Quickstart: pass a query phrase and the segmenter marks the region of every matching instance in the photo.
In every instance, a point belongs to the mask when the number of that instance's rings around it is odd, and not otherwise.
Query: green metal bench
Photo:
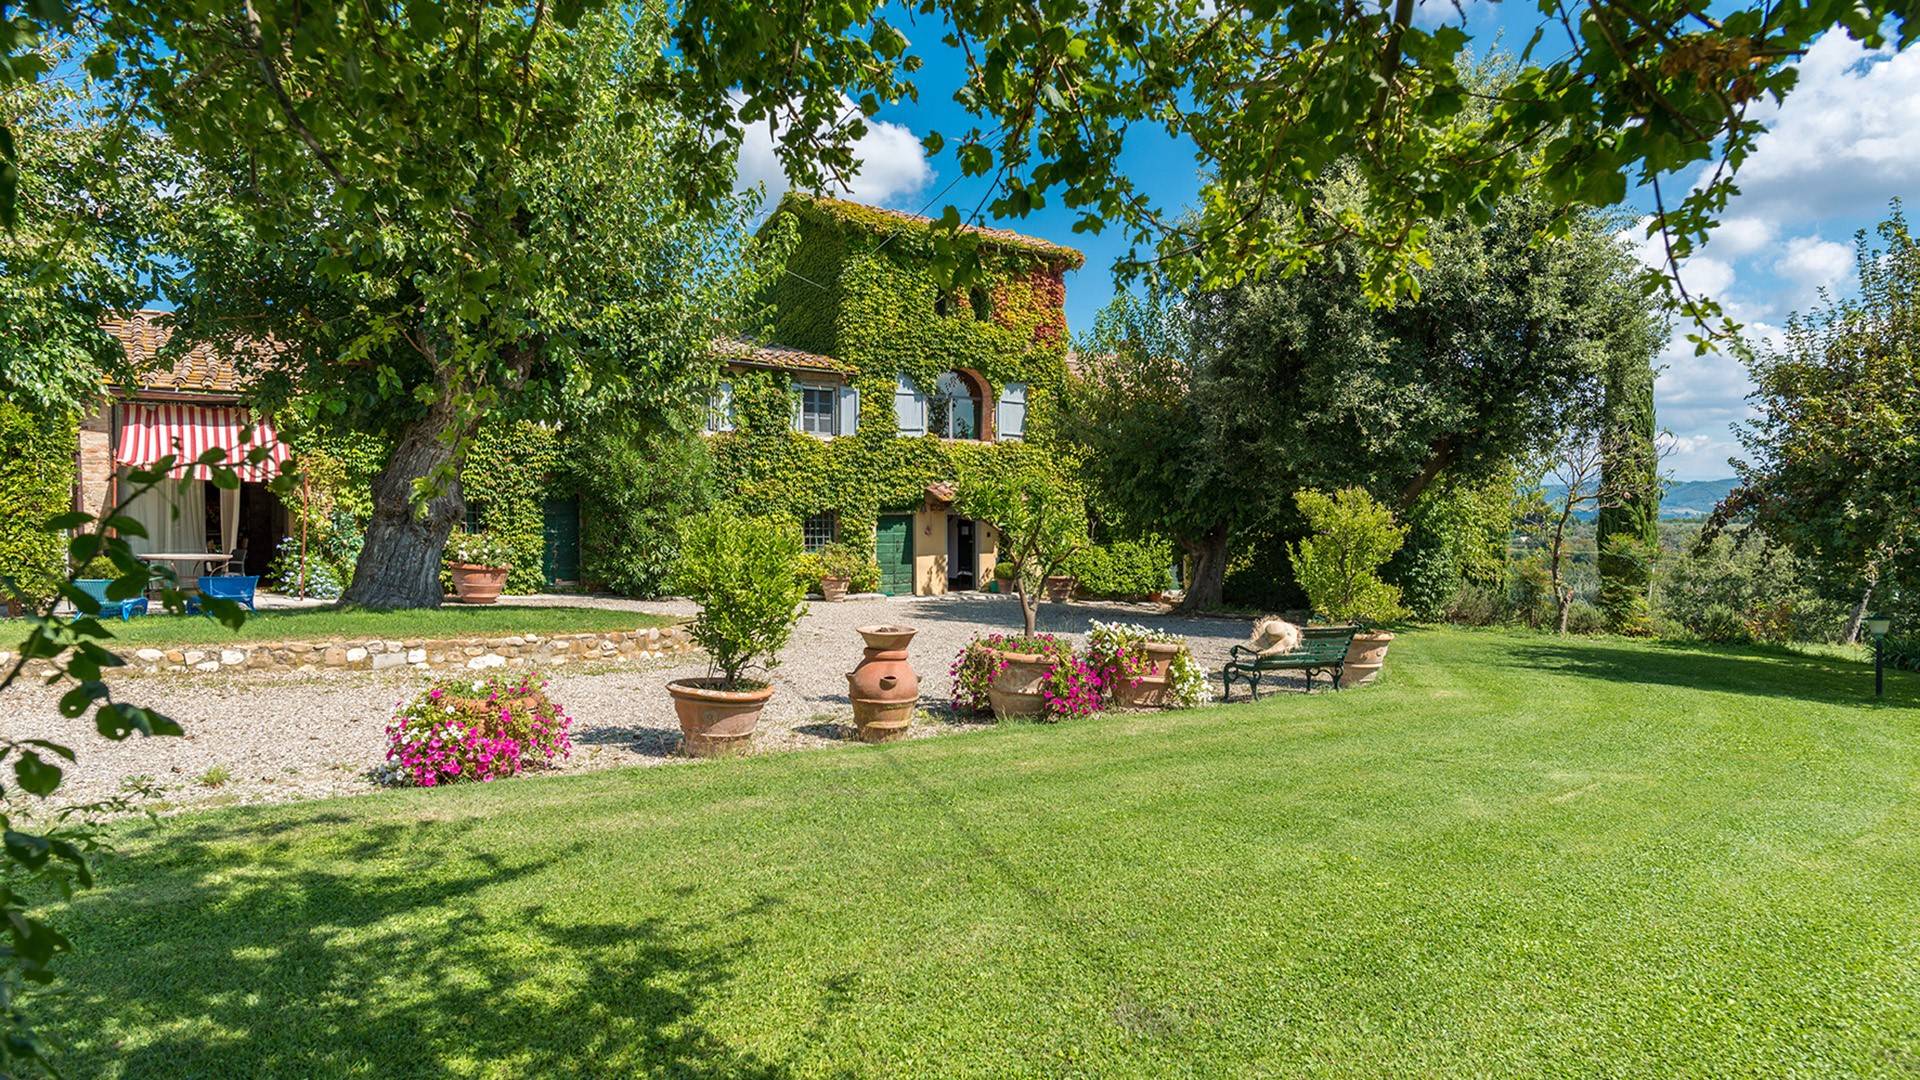
[[[1257,699],[1261,677],[1266,672],[1301,671],[1310,682],[1316,674],[1326,673],[1331,675],[1334,689],[1338,689],[1348,651],[1358,627],[1305,626],[1301,628],[1301,643],[1293,650],[1264,656],[1244,645],[1233,645],[1229,660],[1222,671],[1223,701],[1231,699],[1231,687],[1236,680],[1246,682],[1252,698]]]

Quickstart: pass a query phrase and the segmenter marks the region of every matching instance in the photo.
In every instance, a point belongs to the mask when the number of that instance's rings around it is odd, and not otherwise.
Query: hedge
[[[77,422],[72,416],[33,413],[12,404],[0,403],[0,572],[36,599],[53,595],[53,584],[66,574],[65,537],[39,528],[48,518],[71,509],[78,439]]]

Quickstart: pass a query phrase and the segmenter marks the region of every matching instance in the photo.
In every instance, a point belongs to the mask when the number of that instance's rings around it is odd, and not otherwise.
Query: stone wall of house
[[[179,673],[191,675],[226,673],[296,674],[335,671],[375,671],[405,669],[436,672],[471,671],[505,668],[550,670],[576,664],[642,662],[689,653],[695,649],[683,628],[672,626],[631,631],[422,640],[345,640],[262,642],[239,642],[223,645],[148,647],[122,651],[126,673]],[[13,662],[13,653],[0,651],[0,668]]]
[[[115,469],[112,460],[111,408],[103,406],[79,425],[78,438],[79,450],[76,480],[80,497],[79,509],[97,516],[106,508]]]

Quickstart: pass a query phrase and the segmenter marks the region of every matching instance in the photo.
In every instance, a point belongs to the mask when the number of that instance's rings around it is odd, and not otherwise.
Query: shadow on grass
[[[1649,642],[1622,646],[1590,641],[1545,641],[1519,644],[1513,649],[1511,668],[1530,671],[1554,671],[1617,682],[1675,686],[1704,691],[1780,697],[1837,704],[1874,704],[1872,665],[1760,646],[1741,647]],[[1890,673],[1888,705],[1913,704],[1910,691],[1893,697],[1895,686]]]
[[[325,814],[261,831],[240,820],[167,828],[139,858],[137,882],[83,895],[65,916],[89,966],[72,974],[65,993],[35,1003],[84,1055],[65,1061],[73,1075],[98,1075],[113,1060],[125,1076],[439,1076],[485,1069],[520,1076],[663,1074],[690,1077],[778,1077],[787,1069],[729,1047],[694,1019],[702,1001],[731,980],[728,957],[747,943],[753,915],[781,902],[761,896],[734,912],[688,905],[610,922],[536,903],[505,907],[486,892],[568,862],[579,850],[556,844],[531,855],[489,855],[465,839],[473,822],[388,824],[363,829],[342,851],[316,854],[311,833],[303,850],[289,850],[301,825],[330,828]],[[86,940],[112,928],[124,945],[116,950],[89,949]],[[108,1017],[122,1024],[121,1043],[104,1041]]]

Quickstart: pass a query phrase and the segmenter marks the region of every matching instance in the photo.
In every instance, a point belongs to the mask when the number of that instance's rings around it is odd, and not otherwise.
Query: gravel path
[[[334,672],[299,676],[124,676],[114,684],[124,698],[159,708],[184,725],[186,737],[109,742],[93,732],[90,721],[59,718],[55,692],[37,685],[17,686],[0,695],[0,734],[53,739],[74,749],[80,762],[69,767],[60,802],[86,801],[110,795],[132,776],[159,788],[162,809],[193,805],[285,801],[372,790],[369,772],[385,758],[385,726],[394,704],[426,683],[420,674]],[[880,622],[918,627],[909,653],[922,681],[923,714],[911,733],[919,738],[970,726],[947,715],[948,664],[975,633],[1021,629],[1019,608],[1013,600],[979,593],[934,598],[865,599],[811,604],[773,676],[778,689],[762,717],[755,743],[760,752],[831,745],[852,735],[844,674],[857,662],[862,645],[853,628]],[[574,718],[575,747],[567,771],[677,762],[678,727],[664,685],[671,679],[706,674],[705,663],[696,661],[642,668],[560,670],[551,676],[549,692]],[[1171,618],[1150,605],[1074,603],[1042,605],[1041,630],[1080,636],[1091,619],[1136,622],[1187,634],[1203,667],[1217,671],[1230,645],[1244,639],[1248,627],[1241,620]],[[686,615],[692,610],[684,601],[621,602],[620,608]]]

